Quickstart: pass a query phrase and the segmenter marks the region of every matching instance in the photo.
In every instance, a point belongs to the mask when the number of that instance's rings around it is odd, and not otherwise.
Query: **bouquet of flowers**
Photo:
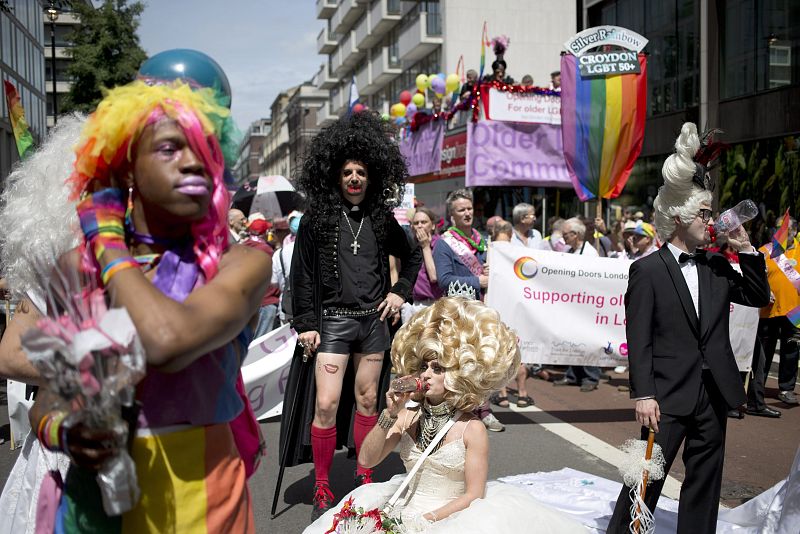
[[[43,418],[38,434],[44,445],[52,439],[66,449],[67,430],[80,423],[93,430],[102,430],[113,436],[113,443],[104,443],[105,447],[118,451],[99,468],[96,479],[103,499],[104,511],[112,517],[134,508],[139,496],[135,465],[128,451],[129,425],[122,413],[135,420],[134,385],[145,375],[145,355],[133,323],[125,308],[107,308],[104,290],[98,287],[94,278],[82,276],[76,271],[66,272],[57,266],[45,285],[48,314],[22,336],[22,347],[50,390],[69,406],[68,410],[55,418]]]
[[[356,508],[354,504],[354,500],[351,496],[343,505],[340,511],[334,515],[333,525],[325,534],[403,534],[407,531],[402,527],[402,521],[397,517],[391,516],[381,509],[376,508],[365,511],[362,507]]]

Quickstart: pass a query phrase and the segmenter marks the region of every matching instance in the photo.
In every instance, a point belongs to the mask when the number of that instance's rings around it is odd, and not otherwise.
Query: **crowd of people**
[[[72,130],[57,129],[38,154],[15,170],[2,218],[20,214],[34,187],[44,187],[53,212],[45,222],[5,236],[4,249],[17,253],[3,268],[21,301],[0,345],[0,373],[35,389],[26,444],[0,500],[0,524],[19,532],[255,532],[248,482],[263,455],[263,439],[245,391],[241,368],[251,341],[288,321],[298,337],[286,384],[277,461],[282,468],[313,462],[312,532],[327,532],[342,506],[328,479],[337,448],[350,447],[357,457],[352,496],[360,506],[386,507],[408,532],[451,532],[467,528],[525,532],[530,518],[516,511],[531,510],[541,531],[571,533],[583,529],[575,520],[506,485],[488,481],[489,431],[503,431],[489,404],[508,406],[513,387],[519,408],[534,404],[527,378],[551,379],[549,369],[522,363],[516,336],[483,301],[491,290],[487,252],[493,242],[583,256],[633,260],[626,299],[630,394],[644,436],[654,428],[669,469],[682,445],[686,470],[677,529],[713,532],[720,492],[726,418],[746,402],[748,414],[779,418],[780,412],[764,405],[764,378],[780,342],[779,400],[796,405],[797,330],[787,316],[800,302],[783,264],[797,266],[796,220],[788,221],[789,245],[781,257],[770,259],[769,243],[757,250],[742,227],[709,245],[713,216],[704,165],[693,160],[702,143],[693,124],[685,124],[663,171],[664,179],[650,222],[639,212],[612,223],[578,217],[549,219],[545,236],[537,229],[535,206],[523,202],[513,208],[510,222],[494,216],[479,230],[470,190],[452,190],[440,215],[421,205],[407,216],[412,224],[402,228],[393,213],[409,174],[390,125],[369,111],[336,120],[312,140],[296,183],[305,200],[303,208],[274,219],[232,208],[225,181],[228,109],[211,89],[168,79],[157,83],[137,82],[110,90],[91,116],[75,118]],[[125,428],[109,428],[82,418],[85,397],[63,398],[26,358],[26,333],[45,317],[74,311],[56,306],[52,281],[68,279],[102,289],[111,306],[126,308],[147,360]],[[745,397],[727,333],[730,302],[763,309],[753,358],[754,384]],[[96,473],[124,448],[134,461],[140,497],[119,513],[110,513]],[[596,390],[605,370],[571,365],[554,385],[574,385],[587,393]],[[397,447],[408,474],[381,485],[372,482],[373,469]],[[627,532],[630,515],[629,487],[622,490],[608,532]],[[503,58],[497,58],[491,77],[508,84]],[[663,481],[647,492],[647,505],[654,510]],[[82,366],[82,383],[91,385],[90,368]],[[33,184],[48,168],[51,182]]]

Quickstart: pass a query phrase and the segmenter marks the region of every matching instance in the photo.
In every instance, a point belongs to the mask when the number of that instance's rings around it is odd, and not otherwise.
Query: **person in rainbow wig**
[[[67,437],[48,441],[47,447],[68,452],[72,461],[56,517],[56,533],[170,532],[191,533],[254,532],[252,509],[246,482],[245,464],[236,447],[230,424],[245,407],[235,386],[252,332],[249,323],[269,282],[270,256],[251,248],[228,244],[227,213],[229,198],[223,181],[224,161],[218,138],[229,112],[215,101],[211,89],[194,89],[182,82],[151,86],[139,81],[110,90],[84,128],[70,182],[83,234],[82,244],[60,261],[88,270],[106,289],[113,306],[125,306],[141,338],[148,364],[146,376],[137,386],[137,399],[141,405],[131,449],[142,497],[131,511],[111,518],[104,513],[93,471],[115,452],[100,432],[78,424],[50,435]],[[30,415],[35,429],[57,418],[52,396],[43,391]]]

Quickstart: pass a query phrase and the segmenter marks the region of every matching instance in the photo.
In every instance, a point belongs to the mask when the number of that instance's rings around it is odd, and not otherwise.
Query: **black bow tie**
[[[698,250],[694,253],[687,253],[683,252],[679,255],[678,260],[681,264],[685,263],[691,260],[696,262],[700,261],[705,258],[705,252],[701,250]]]

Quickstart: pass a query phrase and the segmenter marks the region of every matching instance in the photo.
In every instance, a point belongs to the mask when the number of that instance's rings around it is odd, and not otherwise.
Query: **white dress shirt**
[[[699,317],[699,287],[697,266],[695,261],[691,259],[683,263],[679,262],[679,257],[684,251],[675,246],[671,243],[667,243],[668,249],[678,263],[682,274],[685,280],[689,290],[698,319]]]

